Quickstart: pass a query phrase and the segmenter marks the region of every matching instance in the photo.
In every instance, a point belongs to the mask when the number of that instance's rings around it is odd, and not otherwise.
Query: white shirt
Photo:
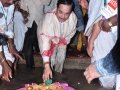
[[[2,3],[1,2],[0,0],[0,12],[2,16],[0,18],[0,33],[2,33],[6,34],[9,38],[13,38],[14,34],[13,33],[13,15],[14,9],[14,5],[10,5],[9,7],[3,7]]]
[[[23,49],[24,39],[26,31],[28,30],[25,24],[24,23],[24,19],[21,13],[22,12],[16,11],[15,10],[14,17],[14,35],[15,33],[14,38],[14,43],[16,47],[17,50],[20,51]]]
[[[77,19],[74,13],[72,12],[69,17],[66,21],[61,23],[61,21],[60,23],[58,19],[55,14],[56,13],[47,13],[43,22],[43,26],[41,31],[42,32],[38,33],[38,36],[39,46],[42,54],[45,50],[46,51],[50,50],[51,46],[51,43],[58,44],[60,40],[60,38],[64,38],[65,39],[67,44],[68,44],[75,33],[76,31],[76,27]],[[43,56],[43,60],[44,62],[49,61],[49,56]]]
[[[28,18],[29,20],[27,24],[26,23],[27,27],[31,27],[33,23],[34,20],[38,26],[39,22],[43,20],[44,12],[44,11],[48,11],[43,9],[48,9],[47,6],[50,2],[51,0],[21,0],[21,8],[24,10],[28,11],[30,15]],[[49,5],[52,6],[48,8],[52,8],[56,5],[52,5],[53,6]],[[51,4],[54,4],[52,3],[56,4],[54,3],[56,2],[51,2]],[[53,1],[55,0],[52,0]]]
[[[90,0],[88,10],[88,18],[89,18],[86,26],[84,34],[87,36],[89,36],[91,34],[91,30],[93,26],[96,22],[98,18],[99,18],[101,14],[100,11],[101,9],[104,5],[104,0]]]
[[[98,60],[105,57],[111,50],[115,44],[117,39],[117,26],[115,26],[111,28],[111,32],[107,32],[101,31],[96,39],[95,38],[94,44],[93,55],[92,62],[95,62],[93,61]],[[111,13],[105,13],[110,11],[108,10],[110,9],[105,9],[109,7],[107,6],[104,7],[102,3],[101,6],[103,8],[101,8],[99,13],[98,14],[100,13],[102,17],[103,16],[106,18],[110,18],[110,17],[115,15],[116,13],[117,15],[117,6],[116,9]],[[92,6],[90,6],[93,10],[91,12],[95,11],[96,9],[97,8],[92,8]],[[107,5],[109,5],[108,2],[109,4],[111,0],[107,0]],[[93,25],[96,19],[95,18],[93,22],[90,23],[93,23]],[[94,3],[97,5],[98,3],[93,2]],[[94,16],[90,16],[89,18],[93,17]],[[89,1],[92,3],[92,1],[92,0]],[[100,0],[102,1],[104,0]],[[92,5],[93,5],[93,4],[90,4]],[[97,14],[96,15],[97,17]]]

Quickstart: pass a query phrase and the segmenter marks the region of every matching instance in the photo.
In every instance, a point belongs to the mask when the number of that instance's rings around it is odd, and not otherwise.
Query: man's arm
[[[76,15],[73,13],[72,13],[71,17],[70,17],[71,19],[70,23],[71,21],[70,25],[71,23],[71,28],[67,28],[71,30],[70,32],[66,34],[65,38],[66,42],[66,44],[69,44],[71,39],[74,35],[76,31],[77,19]]]
[[[98,36],[101,31],[100,26],[99,28],[99,23],[97,23],[99,22],[95,23],[92,29],[91,35],[88,42],[87,48],[87,52],[90,57],[94,56],[93,55],[92,52],[93,54],[94,42],[95,40]]]
[[[0,46],[0,64],[2,67],[2,75],[1,79],[6,81],[10,82],[10,78],[12,78],[12,71],[5,58],[5,57],[1,48],[3,46]]]
[[[52,72],[50,66],[50,60],[49,60],[52,53],[51,53],[50,49],[51,45],[51,41],[50,37],[51,35],[50,34],[52,30],[51,29],[51,19],[49,15],[46,15],[45,17],[42,26],[43,24],[42,28],[38,28],[42,30],[38,30],[41,32],[38,32],[38,39],[40,51],[42,56],[44,69],[43,76],[44,77],[42,77],[44,82],[49,79],[52,78]]]
[[[116,26],[117,26],[118,22],[118,15],[117,14],[105,20],[101,20],[100,22],[100,26],[103,31],[109,32],[111,29],[111,27]]]

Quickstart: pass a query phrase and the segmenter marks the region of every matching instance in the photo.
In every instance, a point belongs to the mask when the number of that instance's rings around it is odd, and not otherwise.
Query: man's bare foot
[[[88,83],[90,84],[93,79],[98,78],[101,76],[96,70],[96,68],[94,64],[90,64],[86,69],[84,73],[84,75],[86,78]]]

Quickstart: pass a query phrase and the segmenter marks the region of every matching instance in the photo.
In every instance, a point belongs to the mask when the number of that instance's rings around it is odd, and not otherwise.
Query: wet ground
[[[42,70],[44,70],[40,67],[36,67],[35,70],[26,69],[25,65],[19,65],[19,69],[18,67],[16,74],[15,72],[15,77],[12,79],[10,83],[6,82],[0,81],[0,90],[15,90],[19,88],[24,86],[24,84],[28,83],[32,83],[34,82],[40,84],[38,83],[42,83],[42,78],[41,80],[42,74]],[[77,90],[108,90],[106,89],[101,87],[98,82],[97,80],[93,81],[91,84],[87,84],[87,83],[84,76],[83,75],[83,71],[85,70],[70,69],[65,69],[64,72],[64,74],[67,78],[68,79],[64,82],[66,82],[71,86],[75,88]]]

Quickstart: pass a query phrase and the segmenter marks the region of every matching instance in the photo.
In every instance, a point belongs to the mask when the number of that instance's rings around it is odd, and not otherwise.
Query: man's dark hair
[[[58,0],[57,4],[57,8],[58,8],[60,4],[69,5],[71,5],[73,9],[74,6],[73,1],[74,0]]]

